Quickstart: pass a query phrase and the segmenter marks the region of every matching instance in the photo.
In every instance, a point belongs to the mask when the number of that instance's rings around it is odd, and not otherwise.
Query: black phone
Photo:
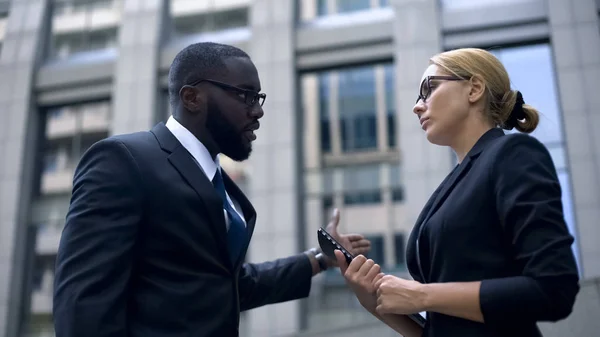
[[[354,256],[346,249],[340,244],[323,228],[319,228],[317,232],[318,232],[318,241],[322,251],[324,254],[331,258],[336,258],[334,252],[337,249],[341,251],[344,255],[348,264],[354,259]],[[423,328],[426,324],[426,320],[423,316],[418,313],[408,315],[410,318]]]
[[[354,259],[354,256],[345,248],[340,244],[323,228],[318,228],[318,241],[322,251],[325,255],[329,257],[334,259],[336,258],[334,252],[336,249],[341,251],[344,255],[348,264]]]
[[[426,324],[426,318],[424,318],[421,314],[417,313],[413,314],[409,314],[408,316],[422,328],[424,328]]]

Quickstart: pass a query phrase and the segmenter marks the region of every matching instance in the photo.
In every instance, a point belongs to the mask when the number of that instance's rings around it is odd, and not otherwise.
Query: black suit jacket
[[[540,336],[536,321],[556,321],[569,315],[579,289],[577,267],[571,248],[574,239],[569,233],[564,219],[561,198],[561,190],[554,165],[547,149],[535,138],[522,134],[505,135],[501,129],[494,128],[483,135],[464,159],[447,177],[433,194],[420,215],[409,239],[407,247],[407,265],[414,279],[424,283],[481,281],[480,300],[485,323],[483,324],[437,313],[428,313],[429,320],[423,336],[463,337]]]
[[[54,322],[57,337],[172,337],[237,336],[240,311],[274,303],[306,297],[310,290],[312,271],[309,259],[303,254],[260,264],[230,263],[226,242],[226,229],[222,201],[210,182],[187,151],[161,122],[150,131],[112,137],[94,144],[83,156],[75,173],[72,198],[57,256],[54,297]],[[256,213],[249,201],[225,173],[224,180],[229,194],[241,205],[251,237],[255,225]]]

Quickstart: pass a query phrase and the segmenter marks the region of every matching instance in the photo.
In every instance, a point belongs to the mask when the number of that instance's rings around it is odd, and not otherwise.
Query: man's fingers
[[[359,239],[361,240],[352,241],[351,240],[353,249],[354,248],[369,247],[371,246],[371,242],[369,240],[365,239]]]
[[[332,235],[337,235],[337,229],[339,225],[340,214],[339,209],[335,208],[333,211],[332,216],[329,223],[328,227],[330,227],[328,229]]]
[[[363,235],[354,233],[353,234],[349,234],[343,235],[352,243],[353,243],[357,241],[364,240],[365,238]]]

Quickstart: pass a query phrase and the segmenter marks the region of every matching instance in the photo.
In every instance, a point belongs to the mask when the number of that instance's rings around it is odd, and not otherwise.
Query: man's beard
[[[235,161],[243,161],[249,158],[252,149],[250,143],[246,144],[244,142],[242,133],[236,130],[231,123],[227,121],[216,104],[209,103],[206,123],[207,127],[211,134],[221,153]]]

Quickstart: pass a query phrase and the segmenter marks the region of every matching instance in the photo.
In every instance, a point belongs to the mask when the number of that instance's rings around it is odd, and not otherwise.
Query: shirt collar
[[[220,165],[219,156],[217,155],[214,161],[206,147],[187,129],[182,125],[172,116],[170,116],[166,123],[166,126],[182,145],[193,157],[200,166],[209,179],[212,181],[217,170],[220,169]]]

